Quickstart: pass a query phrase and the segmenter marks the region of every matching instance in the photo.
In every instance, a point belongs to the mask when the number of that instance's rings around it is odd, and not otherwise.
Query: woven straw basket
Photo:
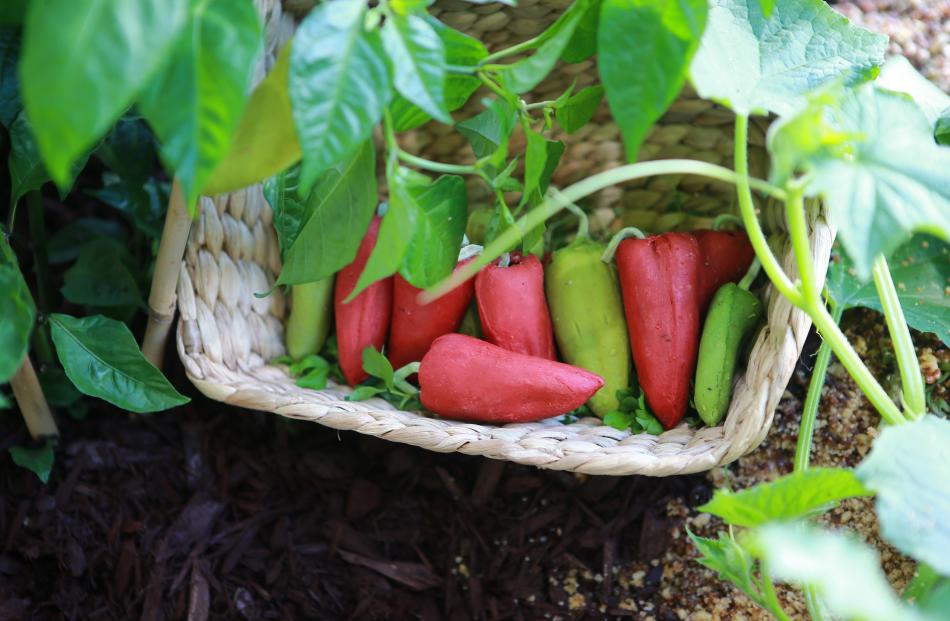
[[[283,367],[268,362],[284,353],[283,326],[289,303],[280,290],[263,299],[252,294],[270,289],[281,266],[271,212],[258,185],[229,195],[201,199],[199,215],[191,230],[178,285],[177,348],[190,380],[208,397],[236,406],[261,410],[443,452],[458,452],[542,467],[593,474],[662,476],[706,470],[736,459],[762,442],[806,338],[811,320],[769,288],[767,322],[756,338],[745,373],[737,381],[731,406],[722,426],[691,429],[684,424],[659,436],[618,431],[591,417],[566,425],[555,419],[536,423],[495,426],[455,422],[398,410],[380,398],[356,403],[343,400],[350,388],[333,384],[321,391],[299,388]],[[641,150],[641,159],[690,157],[731,166],[733,116],[728,111],[697,98],[687,90],[658,124]],[[593,214],[592,227],[618,227],[612,215],[623,208],[662,209],[675,199],[686,211],[715,213],[732,209],[735,188],[695,177],[661,177],[603,191],[586,206]],[[448,24],[479,38],[495,50],[539,33],[569,4],[568,0],[520,0],[518,8],[471,4],[460,0],[440,0],[431,11]],[[622,164],[620,136],[604,105],[589,125],[570,136],[559,136],[568,146],[553,182],[561,188],[594,172]],[[448,161],[470,161],[472,157],[452,128],[432,124],[403,139],[404,146],[428,157]],[[273,0],[257,0],[269,33],[266,65],[294,30],[294,12],[303,10],[299,1],[282,7]],[[578,64],[558,68],[528,100],[554,99],[575,79],[579,89],[595,80],[594,58]],[[834,233],[819,215],[812,224],[811,245],[818,275],[825,275]],[[752,123],[752,173],[761,177],[767,173],[763,147],[765,124]],[[784,268],[794,277],[794,262],[786,242],[783,257]],[[484,190],[472,184],[470,202],[478,203]],[[457,119],[477,111],[478,94]]]

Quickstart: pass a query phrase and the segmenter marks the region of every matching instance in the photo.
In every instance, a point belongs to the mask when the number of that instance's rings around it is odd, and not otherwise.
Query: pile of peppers
[[[363,367],[363,353],[368,347],[384,353],[394,369],[405,368],[402,376],[417,379],[422,407],[445,418],[499,424],[535,421],[572,412],[584,405],[601,419],[622,407],[617,395],[629,395],[638,385],[647,405],[666,430],[679,425],[692,405],[705,424],[718,425],[730,405],[735,373],[750,335],[754,333],[763,315],[762,303],[749,289],[758,272],[758,263],[745,232],[708,229],[647,235],[632,227],[620,231],[608,245],[590,238],[585,213],[571,205],[581,222],[574,240],[541,260],[532,254],[507,253],[457,288],[429,304],[419,304],[419,290],[398,274],[378,281],[347,302],[375,246],[380,226],[380,217],[373,218],[352,262],[330,279],[293,287],[291,315],[287,327],[288,351],[295,359],[320,351],[328,335],[332,308],[340,370],[345,381],[353,387],[369,378]],[[461,258],[456,269],[471,259]]]

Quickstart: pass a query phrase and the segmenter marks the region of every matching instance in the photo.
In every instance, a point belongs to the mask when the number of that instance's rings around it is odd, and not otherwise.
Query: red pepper
[[[651,409],[667,430],[682,421],[688,405],[691,379],[695,368],[700,332],[699,288],[701,265],[701,256],[697,240],[689,233],[667,233],[642,239],[625,239],[616,250],[616,262],[619,274],[631,346],[638,379]]]
[[[701,313],[704,314],[717,290],[723,285],[729,282],[739,282],[748,270],[755,255],[754,250],[745,232],[740,230],[734,231],[699,230],[691,232],[699,244],[702,265],[699,295]]]
[[[602,378],[583,369],[562,363],[513,352],[466,335],[448,334],[436,339],[422,360],[419,372],[421,400],[424,407],[446,418],[499,424],[535,421],[567,413],[582,405],[605,384]]]
[[[457,331],[474,294],[474,279],[470,279],[443,296],[426,305],[419,305],[418,296],[422,290],[412,285],[401,276],[395,275],[393,311],[387,355],[393,367],[397,369],[408,363],[421,360],[434,340],[440,336]],[[469,258],[457,264],[456,269],[473,259]]]
[[[479,315],[486,340],[507,350],[556,361],[552,323],[547,305],[544,288],[544,274],[541,262],[534,256],[511,252],[509,266],[502,267],[496,263],[487,266],[476,276],[475,287]]]
[[[377,215],[372,221],[359,247],[354,261],[340,270],[336,278],[334,294],[334,305],[339,364],[347,383],[353,386],[368,378],[368,374],[362,369],[362,352],[369,345],[381,351],[386,340],[393,303],[393,277],[374,282],[348,303],[343,302],[354,289],[376,243],[381,219]]]

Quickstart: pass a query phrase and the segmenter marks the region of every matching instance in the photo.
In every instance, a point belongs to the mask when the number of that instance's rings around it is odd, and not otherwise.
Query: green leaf
[[[946,287],[950,281],[950,245],[936,238],[924,235],[917,235],[896,250],[888,262],[890,270],[907,323],[916,330],[935,333],[946,344],[950,345],[950,297],[946,293]],[[830,265],[826,284],[836,304],[845,308],[860,307],[870,308],[883,312],[874,282],[863,282],[858,279],[851,260],[844,252],[838,252]]]
[[[21,24],[24,18],[29,0],[5,0],[0,6],[0,23],[5,24]]]
[[[921,619],[910,608],[903,605],[892,590],[880,567],[880,561],[876,550],[853,538],[800,524],[770,524],[759,529],[755,536],[755,546],[776,579],[814,587],[834,617],[867,621],[899,621]]]
[[[154,171],[155,151],[155,139],[148,127],[142,119],[126,116],[119,120],[93,154],[124,181],[135,184],[144,184]]]
[[[942,113],[950,107],[950,97],[916,70],[904,56],[891,56],[881,68],[880,73],[874,83],[879,87],[907,94],[911,96],[925,114],[931,126],[935,124]]]
[[[64,282],[61,291],[65,299],[75,304],[100,307],[132,305],[137,306],[142,304],[142,299],[137,282],[129,268],[132,261],[125,244],[111,238],[101,237],[84,244],[80,251],[78,260],[64,275]]]
[[[286,248],[284,264],[278,279],[278,284],[296,284],[315,281],[328,277],[353,260],[363,235],[368,227],[377,204],[377,195],[375,169],[375,151],[371,142],[364,143],[353,153],[320,175],[304,202],[287,190],[283,191],[284,201],[275,203],[275,223],[282,248]],[[294,183],[294,176],[286,177],[284,183]]]
[[[622,431],[629,429],[634,420],[632,414],[618,410],[608,412],[604,417],[602,422],[606,425]]]
[[[865,485],[877,494],[876,507],[883,537],[903,553],[930,565],[941,575],[950,575],[950,524],[945,517],[950,514],[950,421],[928,415],[911,423],[885,427],[873,445],[871,452],[857,470],[857,475]]]
[[[945,580],[942,584],[938,585],[927,597],[921,604],[921,609],[933,619],[945,619],[950,618],[950,581]]]
[[[115,239],[123,239],[125,234],[122,225],[116,220],[108,220],[97,218],[79,218],[56,231],[49,239],[47,246],[48,257],[51,264],[59,264],[69,262],[78,258],[81,247],[90,241],[98,237],[109,237]]]
[[[720,577],[730,582],[754,601],[762,605],[764,598],[759,589],[755,574],[755,562],[752,556],[734,539],[725,533],[721,532],[718,539],[705,538],[697,536],[687,529],[687,534],[702,556],[696,560],[702,565],[718,573]]]
[[[21,111],[9,128],[11,147],[9,158],[9,165],[11,184],[11,203],[14,203],[27,193],[41,188],[43,184],[50,180],[49,174],[41,159],[33,130],[24,112]],[[74,178],[84,166],[89,154],[85,154],[75,161],[67,179],[61,186],[61,195],[65,195],[72,185]]]
[[[497,161],[496,165],[504,161],[510,136],[515,127],[517,119],[517,111],[510,107],[505,101],[498,99],[484,101],[486,109],[475,116],[458,123],[456,128],[469,142],[477,158],[491,157]]]
[[[395,391],[394,380],[394,371],[390,362],[384,355],[371,346],[364,348],[362,355],[362,362],[363,370],[370,375],[382,380],[390,392]]]
[[[55,313],[49,316],[52,337],[59,359],[68,377],[82,393],[103,399],[121,408],[138,413],[145,413],[163,410],[189,402],[188,398],[178,393],[158,369],[148,362],[141,353],[133,335],[123,323],[98,315],[78,319],[68,315]]]
[[[716,491],[712,500],[701,506],[698,510],[716,515],[733,525],[751,527],[774,521],[779,521],[808,516],[831,509],[842,499],[871,495],[851,470],[835,468],[812,468],[807,470],[796,472],[736,493],[722,489]]]
[[[772,11],[775,5],[776,0],[759,0],[759,5],[763,13],[766,18],[770,17]]]
[[[841,242],[852,259],[859,279],[868,279],[873,260],[878,254],[891,255],[915,230],[950,239],[950,176],[950,148],[938,146],[933,140],[931,127],[920,110],[908,96],[865,85],[843,93],[840,105],[832,106],[821,100],[812,103],[798,115],[779,122],[769,137],[769,152],[797,152],[799,161],[790,165],[810,173],[809,194],[822,196],[831,221],[838,229]],[[810,126],[816,137],[813,153],[796,144],[786,148],[782,143],[791,133],[781,130],[782,123],[796,123],[804,115],[817,120]],[[815,106],[820,106],[822,114],[815,115]],[[824,140],[830,134],[835,140]]]
[[[390,72],[378,31],[364,31],[365,4],[360,0],[330,0],[315,7],[303,21],[295,36],[291,53],[289,90],[294,120],[303,154],[300,183],[304,192],[308,191],[319,174],[351,154],[368,139],[391,97]]]
[[[311,354],[298,361],[290,364],[289,371],[296,379],[295,384],[301,387],[317,390],[321,390],[326,387],[331,369],[331,365],[327,360],[320,356],[315,354]]]
[[[29,291],[17,264],[16,258],[4,236],[0,233],[0,315],[3,319],[0,323],[0,384],[7,382],[20,367],[29,349],[29,340],[35,317],[35,307]]]
[[[446,69],[446,52],[440,36],[429,22],[424,17],[416,15],[403,16],[396,14],[386,21],[382,30],[382,39],[386,52],[393,59],[395,88],[404,97],[432,117],[444,123],[452,123],[445,99]]]
[[[31,471],[38,477],[43,484],[47,484],[54,462],[54,448],[55,440],[49,437],[42,446],[34,448],[27,447],[13,446],[8,449],[9,453],[15,464]]]
[[[633,161],[648,129],[664,113],[680,92],[685,80],[690,61],[697,49],[707,17],[707,0],[604,0],[600,15],[598,39],[598,67],[611,111],[622,133],[628,160]]]
[[[415,230],[400,269],[400,274],[412,285],[424,289],[432,286],[450,274],[456,265],[467,221],[468,208],[466,187],[463,178],[456,176],[442,176],[428,187],[410,189],[418,208]]]
[[[369,386],[357,386],[350,394],[345,397],[345,400],[354,402],[359,401],[363,401],[378,395],[385,391],[379,387]]]
[[[123,180],[110,173],[103,174],[104,188],[97,190],[87,190],[86,193],[119,211],[135,229],[141,232],[150,240],[160,240],[170,189],[168,182],[159,182],[153,177],[141,184]]]
[[[874,76],[876,66],[882,64],[888,38],[852,25],[823,2],[816,0],[785,0],[776,4],[769,18],[765,16],[758,0],[711,0],[706,28],[700,46],[690,67],[690,78],[699,95],[727,106],[738,114],[789,113],[797,108],[806,93],[822,85],[840,80],[852,85]]]
[[[567,63],[576,63],[584,60],[596,53],[597,43],[597,32],[602,0],[591,0],[587,9],[578,23],[570,40],[561,54],[561,60]]]
[[[273,217],[274,227],[277,234],[282,260],[286,258],[286,253],[293,244],[301,230],[304,217],[311,215],[308,209],[309,199],[313,197],[313,192],[307,197],[301,197],[299,193],[299,182],[300,166],[297,164],[266,180],[262,187],[264,196],[273,211]]]
[[[943,112],[936,122],[934,130],[934,137],[936,142],[941,145],[950,146],[950,108],[949,108]]]
[[[24,104],[35,130],[38,146],[52,178],[60,187],[68,183],[72,166],[132,103],[165,60],[187,24],[189,0],[100,0],[96,2],[77,2],[73,0],[49,0],[30,3],[26,17],[20,72]]]
[[[480,41],[447,26],[431,16],[425,16],[426,20],[438,34],[444,47],[446,65],[460,67],[476,67],[488,54],[486,49]],[[444,99],[447,110],[454,111],[466,103],[470,97],[481,85],[481,81],[472,74],[450,72],[445,76],[444,91]],[[398,93],[389,106],[395,131],[402,132],[415,128],[430,120],[430,116]]]
[[[279,173],[299,161],[301,157],[301,147],[296,132],[288,87],[291,46],[289,42],[280,53],[267,75],[252,92],[237,127],[228,152],[217,166],[201,193],[211,195],[229,192],[252,185]]]
[[[9,397],[1,392],[0,393],[0,410],[6,410],[12,408],[13,404]]]
[[[193,210],[200,191],[228,151],[233,134],[245,105],[255,63],[262,46],[262,28],[255,8],[250,0],[197,0],[194,5],[189,25],[174,47],[164,66],[150,82],[137,105],[161,141],[161,156],[166,166],[181,183],[187,206]]]
[[[346,301],[351,300],[371,284],[395,273],[400,268],[409,248],[419,215],[420,208],[413,193],[407,185],[405,174],[401,168],[387,177],[390,194],[388,208],[380,226],[376,244],[353,290]]]
[[[542,35],[543,41],[532,55],[505,66],[499,70],[501,82],[509,90],[515,93],[522,93],[533,89],[548,75],[568,45],[578,25],[583,20],[592,0],[576,0]]]
[[[654,435],[659,435],[663,433],[664,429],[662,425],[655,415],[644,409],[640,409],[635,414],[635,420],[645,432]]]
[[[9,128],[19,112],[22,106],[20,95],[20,89],[17,65],[19,58],[21,38],[18,28],[8,26],[0,27],[0,123]]]
[[[599,106],[604,94],[604,86],[597,85],[588,87],[569,97],[560,105],[556,109],[556,118],[561,127],[569,134],[575,132],[590,121]]]
[[[43,393],[50,405],[54,407],[70,407],[82,398],[82,394],[75,388],[62,369],[52,365],[47,365],[37,373]]]

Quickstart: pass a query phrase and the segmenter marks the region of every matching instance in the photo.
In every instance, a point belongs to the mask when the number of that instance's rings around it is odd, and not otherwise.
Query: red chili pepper
[[[734,231],[699,230],[691,232],[698,241],[702,264],[699,289],[700,311],[704,314],[716,292],[723,285],[729,282],[739,282],[748,270],[755,255],[754,250],[745,232],[740,230]]]
[[[470,279],[443,296],[426,305],[419,305],[418,296],[422,290],[412,285],[401,276],[397,274],[394,281],[393,310],[387,355],[393,367],[397,369],[411,362],[420,361],[434,340],[440,336],[457,331],[474,294],[474,279]],[[456,269],[473,259],[469,258],[457,264]]]
[[[449,334],[436,339],[422,360],[419,372],[421,400],[424,407],[446,418],[499,424],[535,421],[567,413],[582,405],[605,384],[602,378],[581,368],[558,362],[514,352],[465,335]]]
[[[362,367],[362,351],[369,345],[381,351],[386,340],[393,303],[393,277],[374,282],[348,303],[343,302],[354,289],[376,243],[381,217],[375,216],[372,221],[359,247],[354,261],[341,269],[337,275],[334,293],[334,305],[339,364],[347,383],[353,386],[369,377]]]
[[[682,421],[688,405],[690,384],[696,362],[700,331],[699,287],[701,263],[698,241],[688,233],[668,233],[641,239],[625,239],[615,252],[631,346],[638,379],[651,409],[667,430]]]
[[[519,253],[511,253],[509,266],[502,267],[496,263],[487,266],[476,276],[475,287],[479,315],[486,340],[507,350],[556,361],[552,323],[546,301],[544,287],[544,272],[541,262],[533,255],[524,256]]]

